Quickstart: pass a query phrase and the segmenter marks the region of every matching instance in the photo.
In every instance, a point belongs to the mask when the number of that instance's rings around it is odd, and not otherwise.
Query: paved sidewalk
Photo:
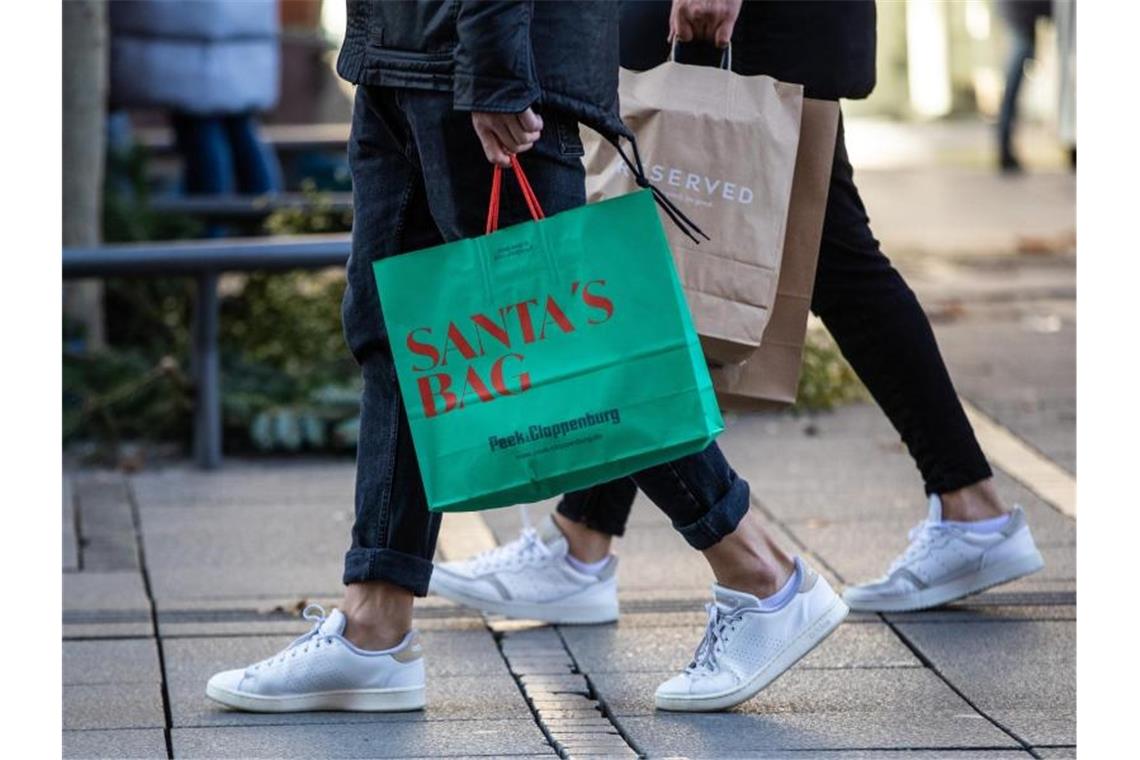
[[[248,715],[220,709],[203,696],[209,674],[268,655],[305,629],[296,614],[305,601],[335,602],[353,502],[350,460],[230,462],[223,471],[207,476],[184,466],[137,474],[72,472],[64,508],[64,750],[67,757],[231,757],[647,756],[656,757],[1072,757],[1075,753],[1075,523],[1005,471],[997,475],[1003,497],[1025,505],[1048,566],[1036,576],[944,609],[909,615],[855,615],[809,657],[755,699],[728,714],[694,716],[656,713],[650,701],[655,684],[686,662],[700,636],[711,573],[650,504],[639,499],[629,535],[620,542],[622,621],[612,626],[546,628],[492,621],[433,598],[418,608],[430,665],[429,709],[417,714]],[[1075,473],[1074,278],[1072,258],[1021,256],[987,261],[906,259],[903,264],[930,311],[961,391],[982,413],[1069,472]],[[777,533],[839,584],[874,576],[904,544],[906,530],[923,516],[920,480],[894,433],[873,405],[857,405],[819,416],[753,415],[735,417],[721,440],[730,458],[752,485]],[[517,510],[485,512],[485,523],[501,541],[518,531]],[[471,539],[470,520],[444,518],[445,538]]]
[[[250,715],[220,709],[203,696],[208,675],[267,656],[306,629],[298,614],[307,601],[335,604],[352,510],[353,464],[342,460],[233,461],[214,475],[179,466],[133,475],[80,471],[66,473],[64,507],[64,755],[70,757],[591,757],[995,758],[1075,756],[1075,523],[1023,454],[1035,455],[1071,486],[1076,474],[1074,179],[1054,161],[1041,162],[1042,172],[1010,180],[987,169],[990,133],[985,125],[945,123],[915,127],[852,118],[848,125],[850,150],[877,235],[923,299],[961,394],[985,420],[1003,498],[1024,504],[1048,566],[1035,576],[942,609],[906,615],[853,615],[820,648],[753,700],[726,714],[658,714],[651,705],[654,686],[687,661],[701,634],[711,574],[650,503],[639,498],[627,537],[620,542],[622,619],[617,625],[550,628],[491,620],[430,597],[416,609],[429,660],[429,709],[419,714]],[[750,483],[776,533],[839,585],[872,577],[905,545],[906,531],[925,514],[920,480],[893,430],[873,405],[854,405],[829,415],[735,415],[721,441],[731,461]],[[444,518],[441,547],[457,553],[513,536],[520,526],[517,509]],[[548,503],[531,509],[534,518],[553,507]]]
[[[1013,177],[995,172],[995,126],[976,119],[952,119],[920,123],[871,118],[845,118],[846,140],[858,184],[876,232],[890,257],[905,253],[989,255],[1003,256],[1018,250],[1042,251],[1071,250],[1075,240],[1076,177],[1069,169],[1051,129],[1027,122],[1018,130],[1019,151],[1030,171]]]

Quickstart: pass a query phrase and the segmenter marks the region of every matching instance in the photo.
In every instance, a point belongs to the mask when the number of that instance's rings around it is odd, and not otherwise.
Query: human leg
[[[346,342],[361,368],[363,380],[354,521],[343,577],[347,589],[341,609],[312,615],[313,629],[284,651],[247,668],[216,674],[207,685],[208,697],[237,709],[264,711],[327,709],[386,710],[415,709],[424,705],[424,674],[421,643],[411,625],[413,597],[426,593],[440,516],[428,510],[395,378],[391,353],[371,272],[371,261],[442,240],[429,215],[418,165],[410,157],[410,134],[392,91],[360,87],[357,92],[350,146],[355,208],[353,247],[347,266],[347,285],[342,312]]]
[[[557,506],[554,519],[569,541],[571,554],[583,561],[596,561],[609,554],[612,538],[623,534],[637,491],[636,483],[631,478],[623,478],[565,494]]]
[[[870,229],[868,215],[854,183],[853,172],[846,152],[841,121],[837,142],[811,310],[821,318],[846,358],[899,433],[923,477],[927,494],[953,492],[987,479],[993,475],[958,398],[928,320],[915,295],[884,254]]]
[[[845,597],[854,609],[915,609],[942,603],[1038,570],[1042,566],[1021,509],[1006,510],[992,483],[992,473],[955,391],[928,320],[916,297],[882,252],[871,231],[846,152],[841,125],[837,141],[812,307],[833,335],[841,351],[899,433],[922,475],[930,502],[928,517],[912,534],[910,546],[878,581],[849,588]],[[993,531],[983,532],[983,522],[1000,521],[988,526]]]
[[[176,146],[183,163],[183,183],[187,194],[226,194],[235,192],[235,184],[232,151],[221,118],[176,112],[170,117],[175,134]]]
[[[1025,64],[1034,56],[1034,31],[1033,23],[1011,22],[1006,25],[1010,36],[1011,47],[1007,58],[1005,70],[1005,85],[999,113],[998,130],[999,154],[1000,167],[1005,171],[1017,171],[1022,168],[1013,151],[1012,140],[1017,114],[1017,102],[1024,75]]]
[[[243,193],[256,194],[276,193],[285,190],[281,167],[274,149],[258,136],[256,119],[253,114],[245,113],[226,117],[223,121],[232,151],[238,190]]]

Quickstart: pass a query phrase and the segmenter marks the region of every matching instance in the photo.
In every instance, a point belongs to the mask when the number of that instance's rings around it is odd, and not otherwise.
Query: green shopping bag
[[[516,160],[513,169],[534,220],[496,231],[502,170],[495,168],[486,235],[376,261],[373,269],[428,503],[432,511],[468,511],[535,501],[630,474],[704,449],[724,429],[713,389],[650,189],[545,217]]]

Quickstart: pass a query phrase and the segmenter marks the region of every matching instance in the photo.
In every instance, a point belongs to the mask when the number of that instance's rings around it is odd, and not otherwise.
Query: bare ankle
[[[1000,516],[1008,511],[998,495],[991,477],[964,488],[949,492],[940,495],[942,506],[942,516],[943,520],[970,522],[988,519]]]
[[[794,560],[780,548],[764,528],[757,513],[749,511],[738,525],[735,531],[704,551],[705,556],[709,563],[719,584],[728,588],[749,593],[761,598],[773,595],[782,588],[794,571]]]
[[[612,536],[572,520],[556,512],[552,516],[555,523],[567,539],[569,553],[576,559],[585,563],[599,562],[609,556],[612,545]]]
[[[397,646],[411,628],[414,595],[406,589],[380,580],[353,584],[347,586],[342,609],[346,618],[344,637],[361,649],[372,651],[388,649]]]

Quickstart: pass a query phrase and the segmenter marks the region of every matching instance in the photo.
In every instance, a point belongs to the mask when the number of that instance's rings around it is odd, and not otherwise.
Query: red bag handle
[[[502,179],[502,167],[495,163],[493,171],[491,191],[486,223],[486,235],[498,230]],[[529,182],[516,156],[512,155],[510,159],[511,165],[531,215],[533,219],[538,220],[546,217]]]

